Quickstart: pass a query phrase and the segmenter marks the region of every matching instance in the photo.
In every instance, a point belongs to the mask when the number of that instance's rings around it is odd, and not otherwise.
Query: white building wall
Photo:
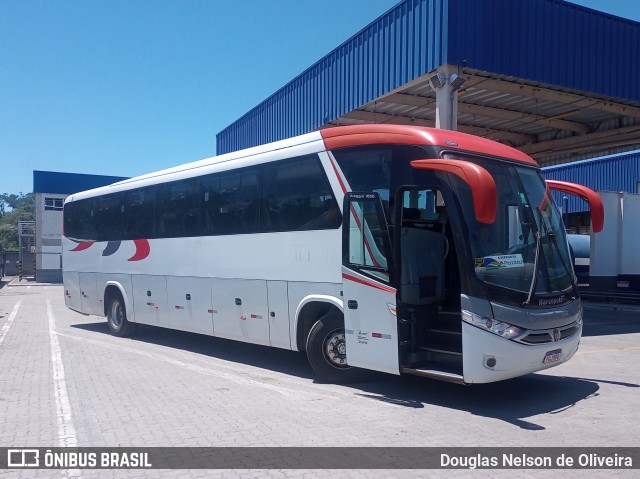
[[[35,198],[36,220],[36,280],[43,282],[62,282],[62,239],[63,217],[61,205],[68,195],[64,194],[42,193],[36,193]]]

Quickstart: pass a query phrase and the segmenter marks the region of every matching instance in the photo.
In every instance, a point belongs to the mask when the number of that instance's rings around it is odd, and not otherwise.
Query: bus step
[[[462,325],[460,312],[444,312],[440,311],[438,317],[438,323],[439,327],[438,329],[454,331],[458,331],[461,332]]]
[[[449,349],[444,345],[436,345],[432,346],[430,345],[428,346],[418,346],[417,349],[438,354],[443,354],[457,356],[462,356],[462,353],[458,351]]]
[[[401,373],[414,375],[442,380],[459,384],[465,384],[463,376],[459,374],[454,370],[450,370],[447,368],[436,367],[432,368],[410,368],[402,367],[400,370]]]
[[[430,332],[438,334],[461,336],[461,331],[456,330],[442,329],[438,328],[434,328],[429,330]]]
[[[439,365],[446,368],[462,368],[462,358],[461,345],[456,348],[446,345],[439,345],[430,344],[428,345],[418,347],[419,351],[425,354],[428,361]]]
[[[432,329],[427,329],[427,335],[428,345],[439,345],[445,347],[445,349],[450,350],[458,351],[462,342],[462,335],[461,331],[454,331],[447,329],[436,328]]]

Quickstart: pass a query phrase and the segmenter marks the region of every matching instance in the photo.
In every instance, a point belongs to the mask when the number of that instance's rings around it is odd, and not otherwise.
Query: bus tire
[[[135,333],[136,327],[137,325],[128,321],[127,317],[125,304],[122,296],[119,292],[111,295],[109,301],[107,308],[107,320],[110,333],[115,336],[122,337],[126,337]]]
[[[309,362],[315,373],[323,380],[333,383],[343,383],[356,382],[366,378],[366,370],[352,367],[346,363],[346,348],[344,322],[341,313],[333,310],[322,316],[312,327],[307,338],[306,351]]]

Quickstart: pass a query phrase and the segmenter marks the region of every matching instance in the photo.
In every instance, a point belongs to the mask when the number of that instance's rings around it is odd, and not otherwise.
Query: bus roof
[[[381,144],[430,145],[484,154],[508,159],[537,166],[536,162],[529,156],[514,148],[481,137],[449,130],[406,125],[379,124],[355,125],[331,127],[290,138],[266,144],[168,168],[134,177],[103,187],[73,195],[67,199],[71,201],[80,198],[134,188],[139,185],[144,186],[150,181],[169,181],[179,174],[202,169],[214,165],[300,145],[318,142],[320,151],[322,142],[327,150],[356,146]]]
[[[354,146],[376,144],[400,144],[429,145],[455,148],[509,159],[538,166],[535,160],[519,150],[494,141],[472,135],[450,130],[406,125],[380,124],[364,124],[358,125],[333,127],[324,129],[320,131],[328,150]]]

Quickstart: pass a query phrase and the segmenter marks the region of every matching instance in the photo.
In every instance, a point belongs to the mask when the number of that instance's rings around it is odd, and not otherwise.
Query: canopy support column
[[[436,115],[435,126],[442,129],[457,130],[457,115],[458,93],[459,88],[467,79],[457,74],[457,67],[450,65],[444,65],[436,70],[433,75],[429,76],[429,81],[436,94]]]

